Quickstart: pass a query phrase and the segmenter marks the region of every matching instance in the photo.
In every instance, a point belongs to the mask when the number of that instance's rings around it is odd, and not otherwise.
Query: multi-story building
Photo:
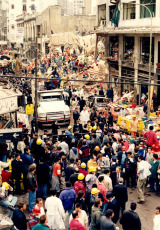
[[[7,22],[8,30],[7,34],[8,40],[14,45],[16,42],[17,44],[17,38],[19,38],[21,37],[20,41],[22,41],[23,33],[23,28],[21,28],[21,29],[17,27],[17,16],[22,15],[31,14],[35,14],[35,12],[41,12],[51,5],[56,5],[58,4],[58,0],[46,0],[48,1],[40,0],[15,0],[13,1],[8,1],[8,18]]]
[[[7,0],[0,0],[0,44],[2,47],[7,45]]]
[[[85,0],[73,0],[74,14],[74,15],[85,14],[86,10]]]
[[[58,5],[61,6],[62,10],[62,15],[69,15],[69,16],[74,14],[74,9],[73,0],[58,0]]]
[[[94,0],[85,0],[85,11],[86,15],[96,15],[97,1],[97,0],[92,1]]]
[[[135,89],[137,93],[137,101],[140,101],[141,95],[148,92],[148,88],[145,84],[137,85],[132,83],[140,82],[145,83],[149,81],[149,70],[150,48],[150,37],[152,37],[151,56],[151,78],[153,78],[155,82],[160,81],[160,75],[157,74],[159,69],[156,68],[160,62],[160,1],[158,0],[121,0],[116,11],[116,0],[107,1],[105,0],[98,0],[97,7],[97,24],[98,28],[96,32],[98,42],[99,36],[105,40],[105,52],[107,61],[109,68],[109,73],[108,80],[113,82],[120,81],[123,83],[127,82],[132,84],[122,84],[120,88],[120,93],[126,89],[131,90]],[[160,105],[160,87],[154,91],[157,91],[159,103]],[[117,28],[111,19],[115,18],[114,22],[117,23]],[[119,15],[119,20],[115,17]]]

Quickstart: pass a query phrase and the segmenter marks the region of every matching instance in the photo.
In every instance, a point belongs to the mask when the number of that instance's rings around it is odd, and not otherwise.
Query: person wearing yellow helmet
[[[94,154],[92,154],[92,156],[90,160],[89,160],[87,164],[88,169],[91,168],[95,168],[96,170],[98,166],[97,163],[96,155]]]
[[[78,197],[78,192],[81,190],[83,190],[85,195],[85,188],[83,181],[85,177],[84,174],[80,173],[78,175],[78,181],[75,182],[73,188],[75,191]]]
[[[39,137],[36,142],[37,145],[41,145],[42,143],[42,141]]]
[[[87,174],[88,176],[88,172],[86,170],[86,163],[82,162],[81,164],[81,168],[79,169],[79,173],[80,173],[84,174],[85,178]]]
[[[96,168],[95,167],[91,167],[88,169],[89,173],[86,177],[85,179],[86,185],[86,190],[88,191],[92,189],[92,185],[96,183],[97,183],[97,178],[95,174],[96,174]]]
[[[85,137],[85,139],[89,140],[90,138],[91,137],[87,134],[83,137]]]

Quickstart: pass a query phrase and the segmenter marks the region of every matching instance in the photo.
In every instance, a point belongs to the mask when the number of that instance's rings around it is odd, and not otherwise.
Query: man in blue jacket
[[[71,215],[74,209],[74,203],[76,198],[76,194],[75,190],[70,186],[72,186],[70,181],[69,181],[67,182],[66,183],[66,188],[64,189],[63,190],[60,194],[59,198],[61,199],[65,212],[69,211],[68,212],[69,216]]]
[[[24,149],[24,153],[20,155],[22,156],[21,157],[23,165],[23,178],[24,190],[27,191],[26,183],[28,171],[29,171],[29,167],[32,163],[33,165],[33,159],[30,153],[30,149],[27,147]]]

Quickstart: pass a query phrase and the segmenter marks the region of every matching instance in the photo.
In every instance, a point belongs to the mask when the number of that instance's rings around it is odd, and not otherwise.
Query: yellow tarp
[[[121,126],[123,128],[129,130],[127,131],[131,131],[129,129],[130,124],[130,120],[121,116],[118,116],[118,119],[117,124]],[[142,119],[138,119],[138,131],[142,131],[143,129],[143,120]]]

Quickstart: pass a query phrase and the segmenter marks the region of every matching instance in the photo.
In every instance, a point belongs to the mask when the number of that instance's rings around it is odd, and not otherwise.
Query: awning
[[[111,35],[126,34],[150,34],[151,32],[151,28],[132,28],[128,29],[127,27],[127,29],[123,28],[115,28],[105,29],[104,27],[103,31],[100,27],[98,30],[97,28],[96,34],[100,36],[102,35],[103,37],[105,34],[108,35],[106,34]],[[160,28],[153,28],[152,30],[152,34],[160,34]]]

